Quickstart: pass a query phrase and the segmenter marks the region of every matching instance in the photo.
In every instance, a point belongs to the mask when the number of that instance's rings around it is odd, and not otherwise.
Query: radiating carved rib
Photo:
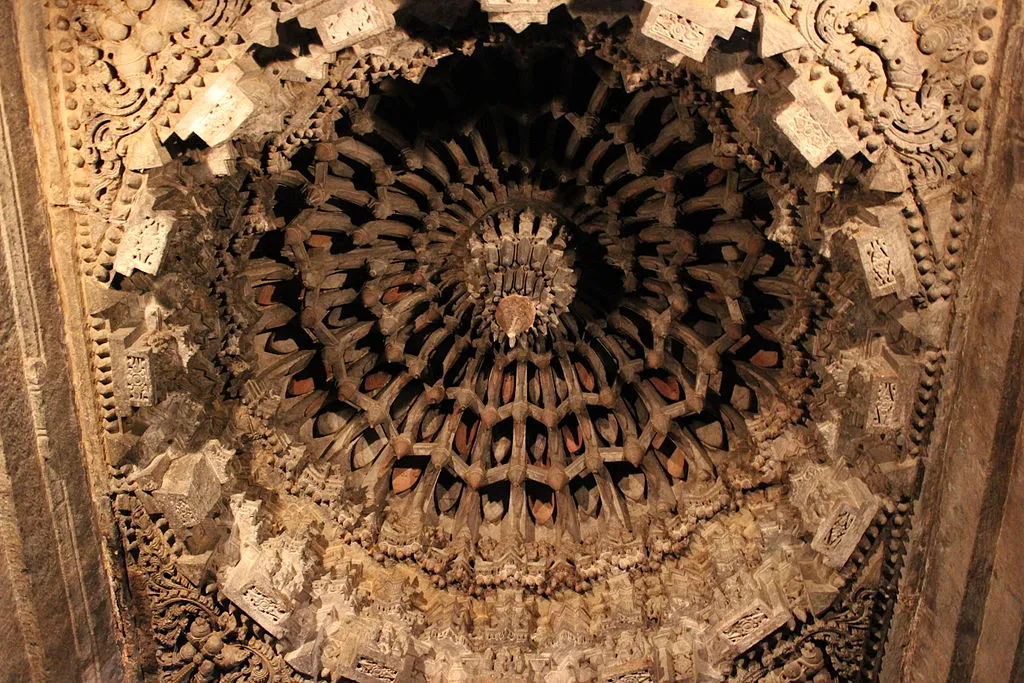
[[[345,214],[339,211],[329,211],[325,208],[335,208],[328,205],[316,210],[303,210],[293,222],[311,232],[336,233],[349,233],[356,228],[350,218]]]
[[[248,262],[244,271],[244,275],[247,279],[250,287],[258,287],[264,284],[290,280],[297,273],[292,266],[265,258],[253,259]]]
[[[358,206],[367,207],[371,204],[374,198],[369,192],[357,190],[351,181],[333,176],[329,176],[325,181],[322,189],[329,195]]]
[[[469,138],[477,163],[481,170],[491,165],[490,154],[482,135],[474,123],[464,131],[464,135]]]
[[[443,149],[445,149],[453,160],[459,171],[460,177],[464,183],[468,183],[472,182],[476,175],[478,169],[473,166],[466,155],[465,151],[459,143],[453,140],[446,140],[443,145]]]
[[[397,173],[396,180],[396,187],[402,187],[407,189],[412,193],[419,196],[429,210],[435,210],[443,207],[443,196],[429,180],[418,173],[411,172]]]
[[[372,171],[376,171],[385,168],[387,164],[383,156],[373,147],[361,141],[351,137],[341,137],[333,143],[337,154],[357,163],[366,166]]]
[[[618,71],[601,78],[584,115],[564,114],[562,102],[452,112],[455,123],[419,133],[411,149],[403,134],[374,112],[364,109],[353,131],[375,155],[341,140],[335,155],[281,181],[308,193],[309,206],[282,256],[296,267],[257,263],[248,270],[256,310],[263,311],[290,297],[288,311],[277,307],[258,348],[289,354],[281,369],[282,418],[301,420],[325,395],[355,407],[323,423],[359,446],[366,465],[352,476],[366,487],[372,507],[365,525],[373,532],[386,518],[385,530],[407,545],[409,530],[444,534],[441,565],[456,556],[472,575],[473,546],[484,515],[481,490],[491,499],[486,532],[507,545],[574,538],[588,544],[612,528],[646,525],[678,508],[716,479],[714,463],[692,429],[715,446],[728,444],[730,459],[744,450],[745,422],[715,391],[719,385],[781,392],[776,370],[737,362],[738,353],[776,351],[760,348],[784,316],[751,316],[749,293],[783,302],[787,317],[806,303],[791,277],[763,277],[777,255],[743,205],[739,174],[716,167],[735,167],[694,116],[705,105],[668,101],[663,92],[641,87],[630,96],[620,93]],[[493,342],[494,310],[511,293],[528,298],[538,321],[513,349]],[[302,425],[315,454],[331,452],[340,441],[313,428],[327,407]],[[634,125],[660,113],[662,127],[647,147],[633,145]],[[314,346],[328,378],[310,361],[295,363],[302,375],[288,374],[301,349]],[[495,140],[476,128],[482,114],[494,120]],[[383,162],[401,153],[409,170],[393,171]],[[539,225],[548,206],[566,225]],[[516,154],[509,147],[508,124],[520,127]],[[382,446],[377,453],[364,442],[368,424]],[[613,273],[607,282],[576,278],[575,274]],[[420,102],[410,89],[405,111],[415,111]],[[452,103],[473,97],[449,91]],[[557,164],[558,140],[569,139]],[[508,493],[494,494],[494,484],[508,486]],[[719,424],[727,436],[707,435]],[[306,287],[297,298],[296,278]]]
[[[496,107],[492,107],[488,109],[488,116],[491,122],[491,126],[495,133],[497,148],[496,160],[501,170],[508,170],[514,159],[509,146],[507,135],[505,128],[506,116]]]
[[[660,181],[656,178],[644,177],[640,177],[627,183],[617,190],[613,196],[620,202],[626,202],[641,194],[657,187]]]
[[[354,131],[361,135],[366,135],[373,133],[378,135],[398,153],[412,149],[412,145],[398,129],[379,116],[373,111],[368,108],[363,110],[364,124],[358,127],[353,126]]]
[[[344,473],[352,472],[355,466],[364,467],[374,460],[383,446],[382,441],[376,450],[372,452],[366,452],[367,444],[356,437],[369,427],[363,415],[357,413],[337,432],[333,436],[332,444],[323,454],[322,459],[333,463]],[[359,457],[355,459],[358,451]]]
[[[712,164],[715,158],[713,148],[710,143],[701,146],[689,152],[683,157],[673,166],[672,171],[681,176],[685,175],[699,168]]]
[[[573,127],[573,131],[570,135],[565,148],[564,159],[568,162],[574,158],[579,147],[581,140],[586,137],[590,137],[595,131],[598,119],[597,117],[606,102],[608,95],[608,85],[603,81],[599,79],[591,95],[586,112],[582,116],[571,113],[565,116]]]
[[[297,315],[296,312],[285,304],[271,304],[262,312],[260,317],[254,325],[252,329],[253,333],[259,333],[269,329],[280,327],[284,325]]]
[[[692,118],[688,116],[675,116],[672,120],[662,126],[657,137],[644,151],[645,155],[651,158],[657,158],[677,142],[690,143],[695,139],[696,133]]]
[[[434,178],[437,183],[442,187],[446,187],[452,182],[446,166],[437,153],[433,151],[430,147],[425,147],[422,152],[422,170]]]
[[[670,511],[676,508],[677,502],[672,490],[671,483],[652,449],[647,448],[640,467],[646,480],[648,505],[652,514],[659,514],[659,507]]]
[[[612,148],[612,142],[609,140],[601,140],[595,144],[585,159],[583,164],[579,170],[577,176],[577,183],[584,185],[588,184],[593,177],[593,172],[594,168],[608,151]]]

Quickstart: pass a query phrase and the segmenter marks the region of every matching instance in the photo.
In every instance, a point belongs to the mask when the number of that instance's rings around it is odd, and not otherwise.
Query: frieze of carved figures
[[[975,152],[987,54],[972,45],[991,36],[996,11],[963,1],[807,2],[654,0],[624,21],[552,0],[511,0],[452,10],[440,31],[422,26],[423,3],[340,0],[217,2],[210,0],[56,0],[48,11],[88,312],[96,382],[131,588],[151,617],[149,666],[180,680],[539,681],[781,680],[855,678],[876,667],[898,576],[915,469],[927,445],[971,196],[962,174]],[[452,90],[462,68],[486,83],[514,66],[528,85],[501,82],[511,101],[480,87]]]

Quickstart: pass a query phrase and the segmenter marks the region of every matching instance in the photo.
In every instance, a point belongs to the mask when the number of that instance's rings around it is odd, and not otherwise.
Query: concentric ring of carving
[[[808,326],[811,273],[763,235],[772,210],[765,182],[734,158],[725,157],[690,96],[649,87],[627,94],[578,59],[555,70],[544,61],[517,70],[502,59],[477,53],[472,61],[453,59],[418,85],[388,83],[338,124],[338,137],[296,156],[292,170],[277,177],[275,224],[255,244],[244,278],[259,319],[250,332],[258,368],[248,394],[272,397],[264,412],[305,454],[280,443],[275,456],[296,494],[313,498],[348,534],[381,558],[412,559],[441,585],[519,585],[549,592],[563,586],[581,588],[610,567],[645,568],[683,550],[694,526],[725,507],[736,492],[778,480],[785,449],[761,447],[799,419],[803,361],[795,341]],[[456,98],[435,83],[463,82],[459,69],[491,70],[474,81],[492,85]]]

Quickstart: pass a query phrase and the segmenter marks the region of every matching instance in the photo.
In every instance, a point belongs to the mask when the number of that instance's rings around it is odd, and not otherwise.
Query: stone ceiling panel
[[[182,679],[397,680],[849,680],[877,672],[932,424],[964,248],[987,53],[972,46],[990,35],[998,14],[968,2],[648,2],[621,13],[557,2],[412,3],[325,1],[128,0],[95,4],[56,0],[49,11],[54,72],[65,139],[97,399],[131,592],[140,618],[143,668]]]

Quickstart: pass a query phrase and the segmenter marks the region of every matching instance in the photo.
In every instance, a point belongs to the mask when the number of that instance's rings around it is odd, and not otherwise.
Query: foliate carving
[[[875,379],[872,405],[869,413],[867,426],[871,429],[885,431],[895,431],[901,426],[901,414],[900,388],[896,380],[890,377],[882,377]]]
[[[394,681],[398,679],[398,671],[384,664],[372,660],[366,657],[359,657],[354,668],[356,673],[361,677],[355,680],[365,677],[373,681]]]
[[[172,227],[172,220],[165,216],[149,216],[130,222],[127,226],[114,263],[114,271],[127,275],[135,270],[155,274],[158,270],[163,256],[163,252]]]
[[[137,339],[133,345],[130,341],[131,329],[123,329],[117,331],[107,345],[110,350],[114,376],[117,381],[114,394],[116,410],[122,415],[130,415],[135,408],[152,405],[157,398],[152,374],[151,349],[145,345],[145,341]]]
[[[869,285],[876,297],[896,292],[898,286],[893,259],[890,254],[893,249],[883,237],[878,235],[863,235],[857,240]]]
[[[728,39],[734,26],[756,32],[759,59],[780,55],[790,68],[781,72],[769,65],[758,96],[773,113],[780,131],[813,168],[822,165],[837,149],[848,159],[858,154],[876,163],[887,149],[895,150],[914,183],[921,187],[932,187],[954,174],[956,128],[964,112],[958,102],[956,71],[965,69],[966,36],[974,11],[967,2],[956,3],[932,17],[925,3],[883,3],[867,10],[853,3],[826,6],[821,3],[758,3],[754,28],[754,7],[734,2],[710,8],[701,3],[648,2],[641,20],[643,33],[671,47],[682,56],[702,62],[715,35]],[[745,79],[736,93],[744,92],[751,81]]]
[[[899,299],[906,299],[919,291],[917,268],[912,255],[912,248],[903,226],[893,221],[886,225],[877,227],[861,224],[854,228],[854,234],[866,282],[872,296],[879,297],[895,293]]]
[[[139,503],[126,494],[119,494],[117,505],[124,542],[130,548],[127,567],[135,589],[148,600],[153,636],[159,649],[153,657],[162,675],[192,680],[209,680],[226,679],[243,681],[300,680],[275,652],[272,645],[261,639],[230,604],[216,600],[178,572],[171,560],[172,552],[160,527],[150,519]]]
[[[904,430],[909,420],[911,404],[910,397],[918,383],[921,366],[913,359],[894,353],[882,339],[876,339],[870,346],[868,359],[856,369],[859,376],[866,386],[859,387],[866,404],[866,418],[863,427],[870,432],[895,433]]]
[[[850,558],[864,534],[874,521],[882,504],[860,479],[840,470],[821,467],[808,467],[794,477],[792,498],[802,511],[805,524],[815,533],[810,546],[823,555],[826,564],[837,569],[842,568]]]
[[[702,61],[715,37],[714,33],[685,17],[658,5],[648,5],[645,9],[646,14],[642,30],[644,34],[668,45],[691,59]]]
[[[153,275],[158,273],[174,223],[174,218],[170,211],[154,210],[155,197],[143,188],[134,200],[128,215],[113,264],[114,271],[123,275],[130,275],[136,270]]]
[[[823,123],[818,120],[801,104],[797,102],[793,102],[776,114],[775,123],[783,133],[797,148],[811,166],[819,166],[835,152],[837,148],[835,142]]]
[[[717,4],[703,1],[688,3],[654,0],[646,3],[639,21],[641,33],[676,50],[682,55],[698,62],[702,62],[716,37],[728,39],[736,26],[748,32],[752,28],[756,10],[754,5],[737,0],[730,0]]]
[[[757,603],[752,607],[744,609],[741,613],[729,619],[719,627],[719,632],[722,638],[738,651],[742,652],[758,641],[765,635],[782,623],[775,623],[769,613],[769,608],[763,603]]]
[[[125,377],[124,381],[126,388],[130,405],[136,407],[149,405],[153,403],[154,396],[149,355],[145,353],[132,353],[125,356]]]
[[[911,177],[923,185],[933,184],[952,173],[954,127],[963,110],[940,93],[952,93],[948,63],[963,53],[955,50],[936,60],[934,54],[922,53],[913,47],[918,37],[909,24],[901,23],[894,5],[883,5],[866,12],[833,12],[825,19],[815,19],[816,7],[803,7],[793,13],[792,19],[812,45],[825,47],[820,58],[838,77],[845,96],[855,100],[856,110],[845,107],[864,145],[865,154],[874,159],[883,145],[878,135],[895,148],[908,167]],[[816,67],[808,64],[809,68],[799,69],[810,79]],[[953,13],[947,19],[953,23],[966,19]],[[906,6],[900,5],[903,15],[907,16]]]
[[[203,92],[201,97],[195,99],[187,113],[179,119],[173,130],[174,134],[183,140],[194,134],[204,141],[209,146],[213,147],[229,140],[234,133],[254,110],[255,104],[238,85],[238,81],[243,77],[243,70],[239,66],[232,64],[215,76],[210,77],[208,86]]]

